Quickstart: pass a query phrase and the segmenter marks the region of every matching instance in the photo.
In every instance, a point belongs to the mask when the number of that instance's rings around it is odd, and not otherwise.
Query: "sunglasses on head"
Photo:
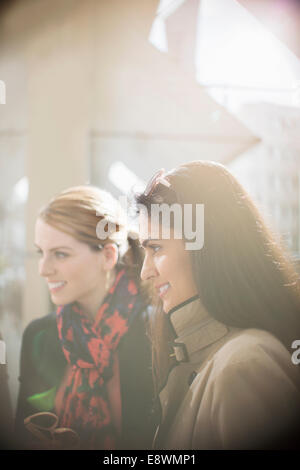
[[[146,187],[145,191],[144,189],[144,194],[146,197],[151,196],[154,190],[157,186],[157,185],[161,184],[169,188],[170,188],[171,184],[170,183],[165,177],[166,172],[165,169],[159,169],[150,180]]]

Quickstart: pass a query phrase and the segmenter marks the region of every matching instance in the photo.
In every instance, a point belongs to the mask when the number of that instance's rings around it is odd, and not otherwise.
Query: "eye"
[[[38,249],[36,251],[37,256],[40,257],[42,254],[42,250]]]
[[[59,259],[61,259],[65,258],[69,256],[68,254],[60,251],[56,251],[55,253],[55,257]]]
[[[150,248],[152,252],[156,253],[162,248],[161,245],[149,245],[149,249]]]

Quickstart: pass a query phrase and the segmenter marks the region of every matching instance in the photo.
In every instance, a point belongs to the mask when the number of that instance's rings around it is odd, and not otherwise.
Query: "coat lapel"
[[[211,351],[216,349],[217,343],[229,333],[230,328],[211,317],[201,304],[200,300],[197,297],[190,302],[186,302],[181,306],[170,313],[169,318],[171,325],[176,337],[172,345],[175,357],[177,361],[176,365],[170,370],[166,384],[159,394],[159,398],[161,410],[161,422],[157,429],[154,440],[154,448],[158,449],[163,448],[163,444],[167,431],[170,427],[175,416],[183,400],[189,389],[193,375],[198,373],[199,369],[199,365],[204,364]]]

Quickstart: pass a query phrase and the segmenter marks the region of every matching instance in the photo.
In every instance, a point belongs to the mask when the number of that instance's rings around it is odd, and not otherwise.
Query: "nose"
[[[142,280],[145,281],[149,280],[156,277],[158,274],[153,261],[151,257],[146,253],[140,275]]]
[[[55,272],[55,267],[53,263],[49,258],[45,256],[39,260],[39,272],[40,276],[45,277],[47,277],[54,274]]]

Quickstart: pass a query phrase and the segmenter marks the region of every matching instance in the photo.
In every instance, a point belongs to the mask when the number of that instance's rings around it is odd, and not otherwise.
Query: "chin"
[[[53,304],[57,306],[65,304],[63,302],[59,301],[57,300],[59,299],[53,299],[51,296],[51,300]]]
[[[53,304],[57,306],[64,305],[74,302],[72,300],[68,301],[69,300],[62,297],[61,298],[58,296],[51,296],[51,300]]]

